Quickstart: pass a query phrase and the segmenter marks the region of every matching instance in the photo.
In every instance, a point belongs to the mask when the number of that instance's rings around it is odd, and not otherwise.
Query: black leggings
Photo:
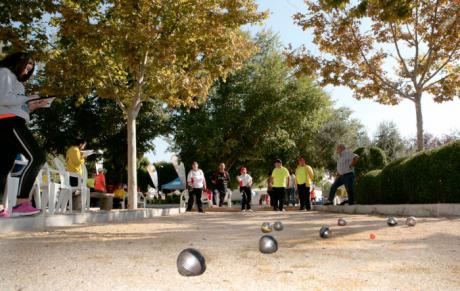
[[[189,198],[187,207],[187,211],[189,211],[192,209],[194,202],[195,199],[199,211],[203,211],[201,197],[202,197],[202,193],[203,189],[201,188],[194,188],[190,191],[189,192]]]
[[[27,199],[29,196],[37,176],[39,172],[46,160],[45,154],[41,149],[26,125],[25,120],[19,117],[0,119],[0,127],[1,145],[3,149],[0,153],[0,181],[5,181],[14,164],[15,159],[18,154],[22,154],[29,161],[19,179],[18,198]],[[5,185],[0,185],[3,190]]]
[[[252,192],[250,187],[240,187],[240,191],[242,194],[242,210],[248,209],[247,210],[251,209],[251,204]]]

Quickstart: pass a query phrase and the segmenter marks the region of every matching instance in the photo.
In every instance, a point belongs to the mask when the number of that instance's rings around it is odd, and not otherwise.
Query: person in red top
[[[315,190],[313,185],[312,185],[310,193],[310,197],[311,205],[314,205],[315,203]]]
[[[104,171],[104,169],[100,169],[99,168],[98,173],[94,178],[94,190],[98,192],[107,192],[106,185],[106,181]]]

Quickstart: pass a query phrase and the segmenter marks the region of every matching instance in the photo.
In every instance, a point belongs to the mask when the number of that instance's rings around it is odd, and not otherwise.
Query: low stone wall
[[[396,205],[358,205],[330,206],[317,205],[313,206],[313,210],[352,214],[379,214],[384,215],[405,216],[428,217],[460,217],[460,204],[398,204]]]
[[[184,212],[184,210],[175,205],[167,206],[153,208],[130,210],[95,211],[80,213],[49,215],[41,215],[26,217],[22,217],[3,219],[0,220],[0,233],[28,231],[46,231],[54,227],[64,227],[79,224],[101,224],[113,222],[123,222],[135,220],[152,218],[161,216],[178,215]]]

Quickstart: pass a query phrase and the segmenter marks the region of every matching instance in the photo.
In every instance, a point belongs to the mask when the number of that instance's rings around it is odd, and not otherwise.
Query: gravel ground
[[[97,225],[55,229],[49,232],[4,234],[0,236],[0,252],[2,256],[0,275],[0,290],[246,290],[446,290],[460,290],[460,219],[434,218],[419,219],[416,227],[406,227],[402,217],[397,227],[387,227],[385,217],[358,215],[343,215],[317,212],[305,213],[291,211],[280,213],[261,211],[250,213],[212,211],[205,214],[189,213],[179,216],[165,217],[120,224]],[[201,251],[206,258],[207,270],[201,277],[181,277],[176,270],[176,258],[180,251],[191,246]],[[281,220],[286,228],[282,231],[273,233],[279,244],[279,252],[269,255],[258,252],[258,240],[262,234],[260,228],[261,222]],[[324,223],[332,226],[332,236],[328,239],[319,239],[319,229]],[[344,227],[336,226],[338,217],[345,217],[349,224]],[[370,234],[375,234],[376,240],[370,240]]]

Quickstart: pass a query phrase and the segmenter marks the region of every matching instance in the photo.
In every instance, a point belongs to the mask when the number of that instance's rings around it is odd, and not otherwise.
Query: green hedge
[[[460,203],[460,140],[436,149],[422,152],[410,157],[399,159],[392,162],[386,166],[380,171],[372,171],[362,176],[356,186],[356,202],[360,204],[394,204],[417,203]]]
[[[362,147],[355,149],[354,153],[358,155],[359,157],[358,161],[355,167],[355,173],[358,178],[364,175],[372,170],[381,169],[387,164],[387,158],[385,152],[381,149],[377,147],[370,147],[368,148]]]

